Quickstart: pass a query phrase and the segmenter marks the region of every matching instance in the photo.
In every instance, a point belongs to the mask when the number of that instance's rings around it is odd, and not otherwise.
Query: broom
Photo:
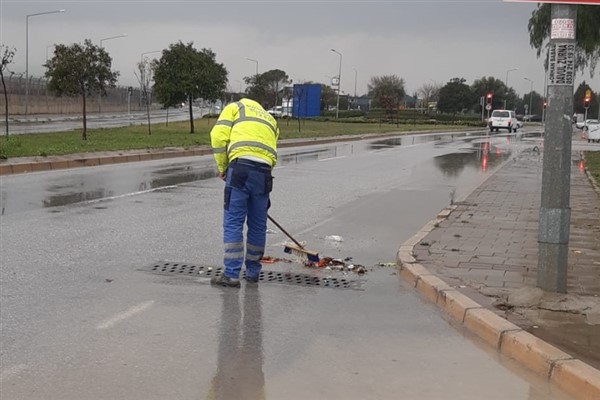
[[[314,263],[319,263],[319,257],[318,253],[307,249],[295,239],[277,222],[269,215],[267,214],[268,219],[272,222],[290,239],[294,242],[294,244],[288,243],[284,243],[284,252],[289,254],[293,254]]]

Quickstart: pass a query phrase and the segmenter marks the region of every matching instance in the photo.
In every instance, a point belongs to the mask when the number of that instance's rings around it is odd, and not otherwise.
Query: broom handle
[[[303,246],[295,239],[278,223],[268,214],[267,215],[268,219],[276,225],[282,232],[298,246],[302,249],[305,247]]]

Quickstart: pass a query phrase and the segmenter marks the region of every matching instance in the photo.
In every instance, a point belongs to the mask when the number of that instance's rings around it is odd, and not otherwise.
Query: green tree
[[[589,66],[590,70],[590,75],[593,76],[595,68],[600,58],[600,7],[593,5],[577,5],[577,12],[576,41],[577,43],[575,61],[575,68],[582,71]],[[536,49],[539,58],[549,39],[551,31],[551,4],[538,4],[537,9],[533,11],[530,19],[528,25],[531,46]]]
[[[336,106],[337,93],[335,89],[328,85],[321,84],[321,100],[320,109],[321,111],[328,110]]]
[[[474,103],[473,99],[474,99],[471,89],[466,83],[465,85],[466,80],[463,78],[453,78],[444,86],[440,89],[439,98],[437,105],[437,107],[440,111],[453,114],[453,115],[471,107]]]
[[[3,88],[4,93],[5,105],[5,118],[6,136],[9,137],[9,127],[8,118],[9,114],[8,105],[8,98],[5,80],[4,75],[5,71],[8,71],[8,65],[12,63],[16,50],[2,44],[0,47],[0,76]]]
[[[260,74],[247,77],[243,78],[246,85],[246,95],[250,98],[256,101],[262,105],[266,107],[267,106],[268,88],[267,89],[266,81],[262,79],[262,75]]]
[[[396,75],[386,75],[382,76],[371,77],[368,87],[369,96],[373,99],[375,107],[380,107],[386,109],[388,114],[392,114],[398,110],[399,106],[405,95],[404,80]]]
[[[76,43],[69,46],[61,44],[55,45],[53,57],[44,65],[47,69],[45,75],[49,80],[47,88],[57,96],[81,96],[82,102],[83,124],[82,139],[87,141],[86,98],[99,92],[101,96],[106,96],[106,88],[114,88],[119,72],[111,71],[112,60],[108,53],[101,47],[93,44],[90,39],[86,39],[83,44]]]
[[[163,50],[162,55],[155,65],[154,70],[154,93],[156,98],[163,106],[168,107],[183,102],[187,102],[189,110],[190,128],[190,133],[194,133],[193,100],[199,98],[213,102],[221,98],[227,87],[227,77],[228,73],[224,65],[216,62],[216,54],[210,49],[195,50],[192,42],[185,44],[180,42],[170,45],[169,49]]]
[[[525,94],[522,99],[519,99],[517,103],[517,112],[525,114],[534,115],[541,115],[543,108],[543,96],[535,91]],[[528,112],[525,113],[525,105],[527,105]],[[531,107],[528,106],[531,104]]]
[[[261,74],[248,77],[244,77],[244,81],[248,85],[247,90],[248,96],[254,100],[262,104],[265,108],[270,108],[279,104],[279,92],[287,85],[291,83],[287,74],[283,71],[278,69],[274,69]]]
[[[499,109],[503,108],[504,102],[507,98],[507,89],[505,83],[501,80],[491,76],[487,77],[483,77],[475,80],[471,86],[471,91],[475,100],[475,111],[481,113],[481,106],[478,100],[482,97],[485,97],[488,93],[492,93],[492,109]]]

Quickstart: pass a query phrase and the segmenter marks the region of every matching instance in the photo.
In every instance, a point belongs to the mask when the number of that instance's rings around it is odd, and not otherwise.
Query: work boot
[[[239,288],[241,285],[239,279],[231,278],[227,277],[223,274],[220,275],[212,278],[211,279],[211,284],[214,285],[218,285],[224,287],[232,287]]]
[[[244,276],[244,280],[248,283],[254,284],[258,284],[259,280],[259,278],[253,278],[246,276]]]

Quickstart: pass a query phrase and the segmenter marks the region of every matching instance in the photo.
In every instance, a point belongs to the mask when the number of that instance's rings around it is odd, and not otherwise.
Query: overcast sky
[[[0,43],[18,49],[10,70],[20,73],[26,70],[26,15],[63,9],[66,12],[29,17],[29,74],[38,77],[43,75],[46,55],[52,56],[53,43],[69,44],[90,39],[97,44],[103,39],[126,34],[126,37],[105,40],[101,42],[113,59],[113,69],[120,72],[119,85],[137,85],[135,66],[144,53],[161,50],[176,42],[193,42],[195,48],[211,48],[228,70],[230,87],[234,90],[244,89],[243,77],[255,74],[256,63],[245,58],[257,59],[260,73],[274,68],[284,70],[295,83],[310,81],[329,83],[329,77],[338,74],[340,57],[332,48],[342,53],[341,87],[343,92],[354,93],[355,77],[357,94],[365,94],[370,77],[394,74],[405,79],[408,94],[414,93],[424,83],[445,83],[453,77],[465,78],[468,84],[484,76],[493,76],[504,81],[508,70],[518,68],[508,73],[508,84],[520,94],[529,93],[531,82],[523,78],[533,79],[533,89],[542,94],[544,77],[543,64],[529,44],[527,22],[537,3],[506,3],[501,0],[459,1],[440,0],[402,1],[330,1],[284,0],[262,1],[198,1],[86,0],[58,1],[0,0]],[[600,90],[599,75],[592,80],[588,73],[577,80],[585,79],[596,90]],[[161,57],[157,51],[145,57]]]

